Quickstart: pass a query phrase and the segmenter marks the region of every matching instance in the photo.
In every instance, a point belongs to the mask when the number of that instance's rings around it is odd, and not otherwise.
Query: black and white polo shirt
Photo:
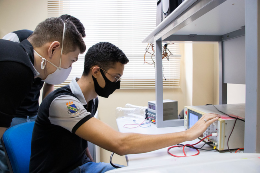
[[[81,125],[93,117],[90,112],[86,110],[86,105],[87,103],[81,90],[75,79],[68,85],[58,89],[48,95],[43,101],[40,106],[34,128],[32,139],[30,167],[30,172],[68,172],[85,163],[86,159],[85,149],[87,148],[87,141],[76,135],[75,132]]]
[[[33,32],[33,31],[25,29],[21,30],[18,30],[7,34],[1,39],[3,39],[11,41],[20,43],[21,42],[29,37]]]

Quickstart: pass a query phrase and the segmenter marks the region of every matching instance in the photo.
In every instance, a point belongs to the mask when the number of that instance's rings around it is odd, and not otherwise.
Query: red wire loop
[[[205,137],[198,142],[194,144],[189,144],[181,145],[177,145],[169,147],[167,151],[169,155],[170,154],[171,156],[178,157],[188,157],[186,154],[185,150],[184,150],[186,146],[188,146],[192,147],[197,150],[197,153],[189,156],[194,156],[199,155],[200,151],[198,150],[200,149],[194,148],[194,145],[196,145],[202,141],[206,138],[210,137],[208,136],[213,136],[211,135],[213,134],[209,135]],[[183,150],[184,156],[178,156],[171,153],[170,153],[170,149],[175,148],[177,147],[183,147]]]

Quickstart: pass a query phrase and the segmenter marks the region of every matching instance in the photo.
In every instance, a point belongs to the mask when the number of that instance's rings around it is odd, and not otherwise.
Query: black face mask
[[[96,79],[92,76],[94,83],[95,90],[98,95],[102,97],[108,98],[109,95],[113,93],[116,89],[120,89],[120,81],[116,82],[112,82],[108,79],[107,78],[104,73],[102,69],[100,69],[100,71],[105,81],[105,83],[106,83],[104,88],[101,88],[98,83]]]

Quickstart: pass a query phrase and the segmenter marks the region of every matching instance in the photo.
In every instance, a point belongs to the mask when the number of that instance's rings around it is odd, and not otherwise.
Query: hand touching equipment
[[[219,115],[211,113],[207,114],[204,114],[191,128],[186,131],[187,133],[187,135],[189,140],[193,140],[201,136],[206,129],[215,121],[217,121],[220,117]]]

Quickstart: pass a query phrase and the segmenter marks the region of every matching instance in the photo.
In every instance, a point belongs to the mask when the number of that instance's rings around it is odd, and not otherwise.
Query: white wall
[[[185,55],[184,57],[185,61],[185,72],[186,88],[186,92],[185,97],[186,105],[193,105],[193,106],[209,104],[218,104],[218,87],[215,86],[218,85],[218,54],[216,54],[218,51],[218,47],[217,43],[211,42],[185,42],[185,51],[184,49]]]
[[[185,45],[184,48],[185,49],[184,52],[185,52],[184,56],[185,66],[184,64],[185,72],[185,78],[182,80],[185,80],[186,86],[186,90],[185,99],[186,105],[184,106],[190,106],[192,105],[193,91],[193,44],[190,42],[188,42],[183,45]]]
[[[246,88],[245,84],[227,84],[227,104],[234,104],[241,103],[245,103],[246,89]]]
[[[214,98],[214,92],[213,88],[214,84],[214,43],[202,42],[196,42],[194,43],[193,44],[193,93],[192,104],[193,106],[209,104],[213,104]]]
[[[13,31],[17,30],[24,29],[34,30],[38,23],[39,23],[47,18],[47,0],[0,0],[0,38],[1,38],[6,34]]]
[[[219,104],[219,45],[220,44],[216,43],[214,45],[214,54],[213,52],[214,56],[214,82],[213,86],[214,94],[214,103],[215,105]]]

